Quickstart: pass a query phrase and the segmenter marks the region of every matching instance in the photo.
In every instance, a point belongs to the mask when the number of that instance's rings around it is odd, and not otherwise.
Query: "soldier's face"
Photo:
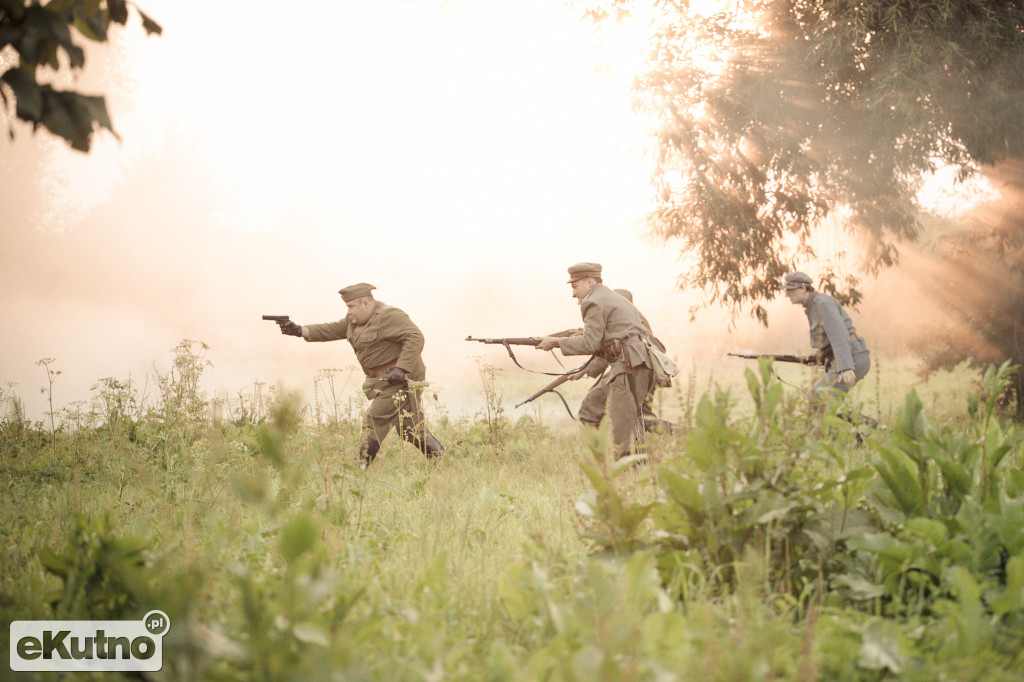
[[[578,299],[580,301],[587,296],[596,284],[595,280],[591,278],[582,278],[571,283],[573,297]]]
[[[365,324],[369,320],[372,315],[373,309],[373,299],[366,297],[362,297],[353,300],[346,303],[348,310],[348,316],[351,322],[357,325]]]
[[[805,303],[809,293],[804,287],[793,289],[787,289],[786,294],[790,301],[795,304],[801,304]]]

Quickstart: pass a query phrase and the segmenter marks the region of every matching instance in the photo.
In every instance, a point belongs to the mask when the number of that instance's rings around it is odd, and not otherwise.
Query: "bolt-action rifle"
[[[549,392],[553,393],[560,398],[572,418],[576,418],[569,407],[567,402],[563,396],[554,389],[569,380],[576,374],[586,368],[590,360],[578,367],[563,373],[541,372],[523,367],[516,358],[511,348],[512,345],[527,345],[536,347],[541,341],[540,337],[477,338],[468,335],[465,341],[475,341],[487,344],[499,344],[504,346],[510,357],[517,366],[527,371],[557,377],[553,381],[522,402],[515,406],[517,408]],[[568,337],[583,333],[581,329],[569,329],[550,335],[557,337]]]
[[[517,408],[536,399],[542,395],[549,392],[554,394],[560,398],[569,413],[570,417],[576,419],[565,398],[555,389],[570,380],[577,374],[585,370],[593,358],[589,358],[585,363],[559,376],[548,384],[526,399],[515,406]]]
[[[779,362],[785,362],[802,364],[807,365],[818,365],[823,363],[816,355],[805,356],[781,354],[749,354],[727,353],[728,356],[738,357],[745,359],[769,358]]]
[[[511,347],[513,345],[524,345],[536,347],[541,342],[541,337],[518,337],[496,338],[479,338],[467,336],[465,341],[474,341],[486,344],[500,344],[504,347],[515,364],[522,369],[532,372],[552,376],[561,376],[561,373],[539,372],[523,367],[514,354]],[[582,330],[576,329],[569,329],[550,335],[557,337],[567,337],[582,333]]]
[[[487,344],[500,344],[504,346],[515,345],[525,345],[536,346],[541,342],[541,337],[520,337],[498,338],[476,338],[471,336],[467,336],[465,341],[475,341]]]

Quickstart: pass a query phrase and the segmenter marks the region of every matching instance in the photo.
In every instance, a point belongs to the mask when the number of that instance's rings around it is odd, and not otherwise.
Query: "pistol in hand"
[[[300,325],[290,320],[289,316],[285,315],[263,315],[262,319],[276,322],[278,325],[282,334],[300,337],[302,336],[302,329]]]

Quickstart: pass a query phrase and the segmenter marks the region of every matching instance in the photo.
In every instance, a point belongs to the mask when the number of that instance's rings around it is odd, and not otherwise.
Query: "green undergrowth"
[[[810,413],[801,395],[780,383],[767,363],[745,372],[742,390],[717,388],[695,395],[686,433],[648,436],[644,458],[608,459],[605,432],[564,432],[534,417],[506,413],[495,373],[481,368],[485,404],[475,416],[437,419],[432,425],[449,452],[435,463],[392,436],[368,471],[357,468],[358,403],[313,410],[274,390],[218,407],[197,389],[203,352],[183,343],[154,403],[144,407],[129,382],[104,382],[94,415],[72,428],[7,419],[0,427],[0,630],[6,639],[12,620],[135,619],[156,608],[170,615],[162,671],[145,676],[165,680],[1012,680],[1024,674],[1024,473],[1020,470],[1024,428],[1001,417],[999,401],[1010,367],[992,368],[964,398],[958,418],[934,420],[917,392],[907,392],[895,417],[876,432],[844,421],[849,405]],[[26,676],[60,680],[54,672]]]

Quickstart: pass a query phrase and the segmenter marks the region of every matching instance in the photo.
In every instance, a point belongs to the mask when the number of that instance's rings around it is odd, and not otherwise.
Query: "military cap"
[[[596,279],[601,279],[602,265],[594,263],[582,262],[569,267],[568,271],[570,278],[567,283],[572,283],[583,278],[592,277]]]
[[[799,271],[795,271],[786,274],[784,277],[784,283],[782,288],[787,290],[800,288],[803,286],[813,284],[813,280],[805,273]]]
[[[372,295],[370,291],[376,288],[376,287],[370,284],[364,283],[358,283],[341,289],[338,293],[342,296],[343,301],[347,303],[355,299]]]
[[[630,291],[625,289],[614,289],[614,291],[632,303],[633,301],[633,297]]]

